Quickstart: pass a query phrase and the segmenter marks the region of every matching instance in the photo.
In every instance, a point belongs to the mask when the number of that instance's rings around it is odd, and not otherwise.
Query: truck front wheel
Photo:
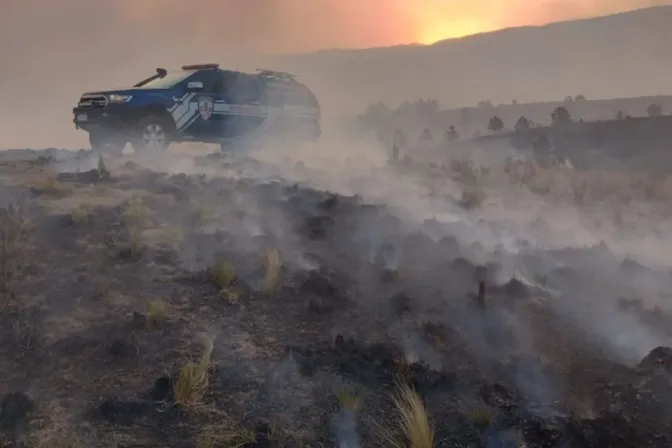
[[[142,119],[137,123],[132,141],[133,149],[138,153],[142,152],[149,153],[161,152],[167,149],[171,143],[172,127],[167,119],[159,116],[149,116]]]

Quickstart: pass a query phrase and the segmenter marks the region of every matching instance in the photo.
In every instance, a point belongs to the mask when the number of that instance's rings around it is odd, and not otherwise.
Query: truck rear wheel
[[[138,153],[142,152],[147,153],[163,152],[169,147],[172,137],[173,127],[167,118],[159,116],[149,116],[142,119],[137,123],[132,141],[133,149]]]

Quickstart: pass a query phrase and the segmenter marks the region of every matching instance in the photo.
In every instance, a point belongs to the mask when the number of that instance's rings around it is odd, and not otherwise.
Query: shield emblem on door
[[[214,108],[214,100],[210,97],[198,97],[198,111],[201,116],[204,120],[208,120],[211,116],[213,112]]]

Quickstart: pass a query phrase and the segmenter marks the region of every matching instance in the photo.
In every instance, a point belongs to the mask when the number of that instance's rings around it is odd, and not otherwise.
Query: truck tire
[[[165,151],[169,146],[171,142],[174,129],[173,123],[168,118],[156,115],[152,115],[143,118],[136,124],[133,137],[131,142],[134,150],[138,153],[156,153]]]
[[[125,147],[127,142],[123,137],[94,132],[95,133],[89,133],[89,140],[92,150],[101,154],[115,156],[121,156]]]

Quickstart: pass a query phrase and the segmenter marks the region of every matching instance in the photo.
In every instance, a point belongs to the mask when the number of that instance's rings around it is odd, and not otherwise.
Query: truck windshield
[[[193,71],[182,71],[169,73],[164,77],[162,78],[158,78],[144,82],[139,83],[136,87],[137,88],[166,89],[174,87],[177,84],[181,82],[190,76],[195,72]]]

